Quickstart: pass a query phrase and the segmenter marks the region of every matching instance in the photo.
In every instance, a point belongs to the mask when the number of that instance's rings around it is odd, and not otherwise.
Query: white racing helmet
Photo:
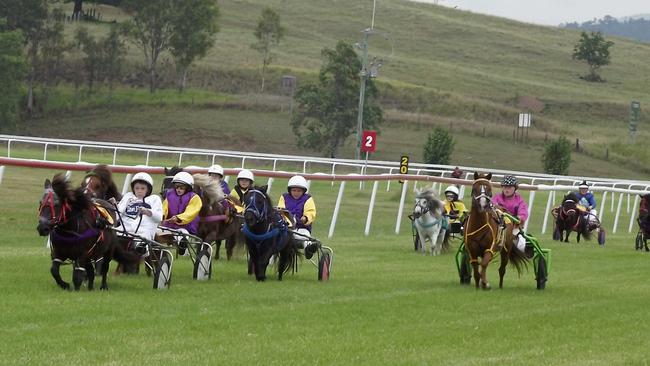
[[[194,181],[194,180],[191,174],[187,172],[178,172],[174,177],[172,181],[172,184],[177,183],[181,183],[185,184],[191,188],[189,189],[193,189]]]
[[[291,187],[292,188],[301,188],[305,190],[305,193],[308,189],[308,187],[306,179],[301,176],[298,175],[291,177],[288,183],[287,187],[290,192]]]
[[[237,176],[237,181],[240,179],[248,179],[251,181],[251,185],[254,181],[254,177],[253,173],[249,170],[248,169],[244,169],[240,171]]]
[[[578,188],[581,189],[589,189],[589,185],[586,180],[584,180],[579,184]]]
[[[456,186],[450,185],[452,186],[447,187],[444,192],[445,194],[450,193],[452,193],[456,195],[456,197],[459,197],[459,190]]]
[[[222,176],[223,178],[224,174],[224,170],[222,166],[217,164],[216,165],[212,165],[208,170],[208,174],[218,174]]]
[[[148,189],[147,196],[151,194],[153,189],[153,180],[151,176],[147,173],[145,172],[139,172],[134,175],[131,180],[131,189],[133,190],[134,185],[136,182],[140,182],[145,183],[148,187]]]

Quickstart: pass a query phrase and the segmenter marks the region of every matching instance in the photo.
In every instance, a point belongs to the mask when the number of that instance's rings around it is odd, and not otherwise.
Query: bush
[[[571,146],[568,140],[562,136],[556,141],[551,142],[546,145],[542,158],[542,162],[544,167],[544,171],[549,174],[562,175],[568,175],[571,155]]]
[[[434,131],[429,134],[427,141],[424,147],[424,162],[428,164],[436,164],[447,165],[450,163],[450,159],[455,143],[452,136],[450,135],[448,131],[440,127],[436,127]]]

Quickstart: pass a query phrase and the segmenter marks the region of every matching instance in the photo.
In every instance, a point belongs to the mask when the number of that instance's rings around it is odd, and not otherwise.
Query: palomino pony
[[[73,191],[70,187],[69,183],[62,174],[57,174],[52,181],[46,180],[44,186],[44,190],[39,209],[39,222],[37,229],[41,236],[50,236],[52,262],[51,273],[57,284],[64,289],[70,289],[70,284],[62,280],[60,273],[60,265],[69,260],[73,262],[73,284],[75,290],[79,290],[85,277],[88,282],[88,290],[94,290],[95,265],[102,277],[100,290],[107,290],[107,275],[110,260],[114,258],[126,265],[131,265],[138,261],[138,257],[129,253],[120,250],[115,233],[109,228],[110,222],[88,198],[81,187]]]
[[[434,190],[430,188],[423,191],[416,190],[416,202],[413,215],[415,225],[420,243],[422,254],[427,254],[426,241],[430,241],[430,253],[435,256],[441,254],[442,250],[449,250],[449,243],[446,236],[447,217],[443,215],[444,207],[444,203],[438,199]]]
[[[591,232],[589,226],[589,221],[578,208],[578,204],[579,200],[575,193],[570,193],[563,197],[562,205],[555,209],[556,222],[555,235],[558,240],[567,242],[571,231],[577,232],[577,241],[579,244],[582,235],[587,240],[591,240]]]
[[[112,178],[112,174],[107,165],[102,164],[97,166],[86,174],[82,182],[82,186],[88,197],[108,201],[113,197],[117,203],[120,201],[122,196]]]
[[[282,276],[291,269],[294,270],[297,262],[297,249],[288,230],[287,224],[280,213],[274,209],[270,198],[266,192],[268,186],[256,187],[245,192],[243,199],[245,209],[243,231],[245,236],[251,262],[257,281],[264,281],[266,277],[266,271],[270,259],[274,254],[279,254],[278,271],[278,279],[282,281]]]
[[[528,259],[518,250],[514,246],[512,230],[514,225],[510,223],[503,228],[500,224],[501,220],[491,205],[492,190],[490,180],[493,174],[481,175],[475,173],[472,188],[472,203],[468,218],[465,225],[464,240],[466,250],[472,266],[476,288],[479,289],[479,281],[482,289],[489,289],[490,285],[487,279],[487,268],[492,259],[500,253],[499,282],[499,288],[503,288],[503,280],[508,262],[512,263],[520,274]],[[479,262],[482,269],[479,273]]]

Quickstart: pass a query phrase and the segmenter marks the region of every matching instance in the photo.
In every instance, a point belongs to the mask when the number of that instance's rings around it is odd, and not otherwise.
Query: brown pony
[[[82,187],[84,188],[84,192],[88,197],[100,199],[108,201],[113,197],[117,203],[121,200],[122,196],[112,178],[112,173],[106,164],[97,165],[97,166],[86,174],[82,182]]]
[[[579,243],[582,235],[587,240],[591,240],[591,233],[589,225],[589,221],[578,207],[579,200],[575,193],[570,193],[565,195],[561,205],[553,210],[553,214],[555,217],[555,227],[553,237],[557,240],[567,242],[571,231],[575,231],[577,234],[577,242]]]
[[[201,237],[204,242],[211,243],[215,242],[217,246],[216,254],[216,258],[219,259],[219,252],[222,240],[226,240],[227,259],[230,260],[239,234],[241,225],[238,218],[232,216],[224,206],[225,196],[221,188],[220,184],[213,180],[208,175],[202,174],[193,174],[195,185],[194,190],[202,198],[202,207],[199,215],[200,219],[198,236]]]
[[[483,289],[490,289],[486,271],[489,264],[496,255],[500,253],[501,259],[499,270],[499,288],[503,288],[503,280],[508,262],[512,263],[520,275],[528,260],[524,255],[514,248],[513,241],[513,224],[501,225],[502,220],[491,205],[492,190],[490,180],[493,174],[481,175],[474,173],[474,181],[472,187],[472,203],[468,218],[466,222],[464,235],[465,249],[469,257],[473,269],[475,284],[478,290],[480,284]],[[480,262],[481,272],[478,268]]]

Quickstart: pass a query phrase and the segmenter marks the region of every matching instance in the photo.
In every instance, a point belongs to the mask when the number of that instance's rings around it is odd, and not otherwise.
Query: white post
[[[632,232],[632,229],[635,221],[636,213],[636,207],[638,207],[639,203],[639,198],[640,198],[638,194],[635,194],[634,208],[631,213],[630,221],[628,229],[628,232]]]
[[[131,179],[132,179],[132,174],[130,173],[128,173],[125,177],[121,194],[124,195],[129,191]]]
[[[602,223],[602,219],[603,213],[605,210],[605,206],[607,194],[607,191],[604,191],[603,194],[600,208],[598,218]]]
[[[267,181],[267,193],[270,194],[272,186],[274,179],[273,177],[269,177]]]
[[[611,205],[610,212],[614,213],[612,212],[614,212],[614,207],[615,195],[613,191],[612,193],[611,201]],[[612,187],[615,188],[615,185]]]
[[[2,183],[5,167],[6,166],[0,166],[0,184]]]
[[[406,181],[403,181],[403,186],[400,200],[400,204],[398,209],[398,213],[396,223],[395,233],[398,234],[400,229],[401,221],[405,199],[406,194],[407,190],[408,181],[404,180]]]
[[[616,214],[614,222],[614,224],[612,232],[615,233],[617,232],[617,228],[620,215],[621,208],[624,197],[624,193],[620,193],[619,197],[619,201],[617,207]]]
[[[229,176],[225,176],[224,179],[224,180],[227,184],[229,181]]]
[[[526,221],[524,225],[524,230],[526,233],[528,226],[529,222],[531,221],[532,213],[532,209],[534,202],[535,195],[536,191],[530,191],[529,199],[528,212],[528,218]]]
[[[66,181],[69,181],[71,179],[71,175],[72,173],[69,169],[67,172],[66,170],[65,177]]]
[[[549,191],[548,194],[548,198],[544,216],[543,224],[541,232],[543,234],[547,233],[546,232],[547,225],[549,216],[550,215],[552,216],[551,212],[552,208],[551,208],[553,200],[553,195],[554,191]]]
[[[379,181],[375,181],[373,185],[369,207],[367,217],[365,231],[365,236],[368,236],[370,231],[370,227],[372,219],[372,217],[375,201]]]
[[[334,231],[338,214],[344,190],[345,185],[346,181],[341,181],[339,191],[335,205],[335,206],[331,222],[328,235],[328,238],[332,238]]]

